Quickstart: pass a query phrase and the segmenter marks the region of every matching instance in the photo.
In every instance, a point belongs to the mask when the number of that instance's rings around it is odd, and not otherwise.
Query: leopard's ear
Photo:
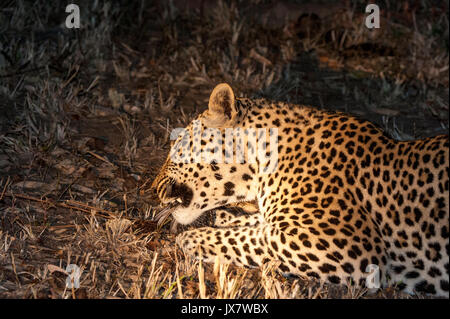
[[[232,89],[229,85],[225,83],[221,83],[215,87],[211,94],[209,101],[209,112],[210,116],[217,118],[223,118],[226,122],[234,118],[237,112],[235,102],[235,97]]]

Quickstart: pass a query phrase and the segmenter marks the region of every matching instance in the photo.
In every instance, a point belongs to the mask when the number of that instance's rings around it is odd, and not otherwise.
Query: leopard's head
[[[255,164],[248,160],[246,129],[248,125],[247,115],[249,107],[246,103],[246,99],[236,99],[232,89],[228,84],[218,84],[210,95],[208,109],[191,122],[186,128],[174,130],[171,137],[173,141],[170,152],[164,164],[152,185],[160,200],[163,205],[177,205],[172,214],[179,224],[190,224],[204,212],[233,202],[253,200],[256,196],[255,175]]]

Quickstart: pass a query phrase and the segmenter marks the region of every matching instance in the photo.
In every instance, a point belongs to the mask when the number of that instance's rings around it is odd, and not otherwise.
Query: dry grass
[[[319,16],[320,25],[300,19],[265,24],[264,15],[274,9],[269,1],[223,2],[184,14],[179,2],[168,8],[126,2],[78,1],[82,9],[81,30],[65,29],[64,1],[5,1],[0,6],[0,172],[0,298],[412,298],[388,288],[373,296],[353,287],[325,285],[299,278],[286,278],[279,275],[272,263],[261,269],[242,269],[231,266],[203,264],[184,256],[175,246],[168,224],[159,228],[151,219],[157,211],[157,201],[146,194],[148,186],[167,154],[170,131],[187,123],[206,106],[210,91],[219,82],[229,82],[240,95],[271,98],[349,112],[375,121],[396,138],[408,139],[448,132],[448,3],[425,1],[405,7],[405,2],[382,2],[385,14],[380,31],[370,32],[361,26],[363,2],[351,1],[335,10],[311,1],[307,9],[298,1],[291,1],[293,13],[306,10]],[[80,289],[66,289],[65,267],[76,263],[82,270]]]

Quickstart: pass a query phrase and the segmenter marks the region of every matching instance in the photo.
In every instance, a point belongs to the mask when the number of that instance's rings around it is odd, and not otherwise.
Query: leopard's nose
[[[154,195],[158,194],[157,193],[157,188],[155,184],[155,181],[153,181],[151,185],[148,189],[149,194]]]
[[[148,190],[150,196],[154,196],[160,198],[161,188],[161,178],[157,177],[153,180],[153,181],[149,189]]]
[[[157,187],[159,180],[159,179],[157,176],[153,181],[150,187],[150,189],[152,192],[156,192],[157,191]]]

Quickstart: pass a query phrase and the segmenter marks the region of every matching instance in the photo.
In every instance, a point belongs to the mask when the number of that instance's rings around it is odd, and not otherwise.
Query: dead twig
[[[4,193],[3,197],[17,198],[22,199],[38,202],[47,207],[59,207],[76,210],[86,213],[90,214],[94,213],[95,215],[103,218],[108,219],[116,218],[117,216],[113,213],[103,209],[93,206],[80,202],[72,200],[68,200],[64,202],[55,202],[51,200],[47,199],[43,199],[31,196],[24,194],[18,194]]]

